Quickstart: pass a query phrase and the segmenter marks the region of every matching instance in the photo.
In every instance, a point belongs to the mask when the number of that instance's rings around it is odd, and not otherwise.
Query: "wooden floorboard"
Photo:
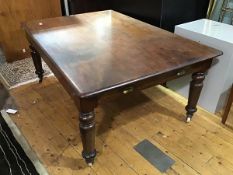
[[[19,114],[11,116],[12,118],[51,175],[141,175],[159,175],[161,173],[137,153],[132,147],[144,139],[149,140],[177,162],[164,174],[173,175],[182,174],[189,175],[220,175],[233,174],[233,132],[225,126],[221,124],[220,119],[200,108],[196,114],[192,122],[188,124],[184,122],[185,106],[186,100],[173,92],[160,86],[122,96],[116,96],[100,101],[100,104],[96,111],[97,130],[96,145],[98,153],[95,163],[93,167],[88,167],[85,163],[81,156],[82,147],[78,127],[78,112],[69,96],[54,77],[50,77],[45,79],[42,84],[35,83],[19,87],[10,91],[19,107]]]

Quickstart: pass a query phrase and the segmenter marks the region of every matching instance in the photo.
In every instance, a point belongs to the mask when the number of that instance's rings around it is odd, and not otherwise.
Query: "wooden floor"
[[[183,98],[160,86],[151,88],[141,92],[137,92],[127,95],[106,100],[100,102],[100,107],[96,109],[97,131],[97,135],[96,146],[98,151],[97,158],[93,167],[87,167],[80,154],[82,149],[78,128],[78,112],[70,98],[55,78],[49,77],[41,84],[33,84],[22,86],[11,91],[20,109],[18,115],[12,117],[51,175],[141,175],[157,175],[161,173],[138,154],[132,147],[144,139],[148,139],[155,145],[172,157],[176,162],[165,174],[174,175],[182,174],[183,175],[228,175],[233,174],[233,132],[221,124],[219,119],[204,111],[199,109],[192,122],[189,124],[184,123],[184,106],[186,102]]]

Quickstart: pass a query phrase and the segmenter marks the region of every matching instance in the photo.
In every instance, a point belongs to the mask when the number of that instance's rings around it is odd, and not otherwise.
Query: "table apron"
[[[124,94],[126,94],[132,92],[136,90],[140,90],[144,89],[157,85],[167,82],[171,80],[179,78],[183,76],[198,72],[206,72],[210,67],[212,63],[212,59],[211,59],[196,63],[192,65],[185,66],[181,68],[162,73],[154,76],[149,77],[145,79],[140,80],[121,86],[117,87],[117,86],[109,88],[109,89],[103,92],[96,93],[97,96],[106,96],[119,93]]]

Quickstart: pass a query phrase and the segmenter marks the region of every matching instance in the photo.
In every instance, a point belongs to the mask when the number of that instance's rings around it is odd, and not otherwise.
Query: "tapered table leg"
[[[39,80],[39,83],[41,83],[43,79],[43,75],[44,71],[42,67],[42,62],[40,54],[37,52],[33,46],[30,46],[32,59],[36,70],[35,72],[38,76]]]
[[[199,73],[194,73],[192,76],[192,80],[190,84],[189,94],[188,103],[186,107],[185,108],[187,112],[186,115],[186,121],[189,122],[190,122],[193,115],[197,110],[196,106],[203,86],[203,81],[205,78],[205,73],[201,72],[197,72]]]
[[[96,155],[95,144],[95,116],[94,111],[90,111],[92,112],[80,112],[80,118],[79,116],[80,124],[80,130],[83,147],[82,155],[88,165],[92,165],[94,163],[94,159]]]

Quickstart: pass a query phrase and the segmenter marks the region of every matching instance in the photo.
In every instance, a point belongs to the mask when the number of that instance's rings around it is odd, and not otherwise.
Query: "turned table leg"
[[[196,106],[203,86],[203,81],[205,78],[205,73],[201,72],[197,72],[199,73],[194,73],[192,76],[192,80],[190,84],[189,94],[188,103],[186,107],[185,108],[187,112],[186,115],[186,121],[189,122],[190,122],[193,115],[197,110]]]
[[[94,159],[96,155],[95,144],[95,116],[94,111],[90,111],[92,112],[80,112],[80,118],[79,116],[80,124],[80,130],[83,147],[82,155],[88,165],[90,166],[94,163]]]
[[[42,62],[40,54],[36,51],[34,47],[30,45],[32,59],[36,70],[35,72],[38,76],[39,80],[39,83],[41,83],[43,79],[43,75],[44,71],[42,67]]]

